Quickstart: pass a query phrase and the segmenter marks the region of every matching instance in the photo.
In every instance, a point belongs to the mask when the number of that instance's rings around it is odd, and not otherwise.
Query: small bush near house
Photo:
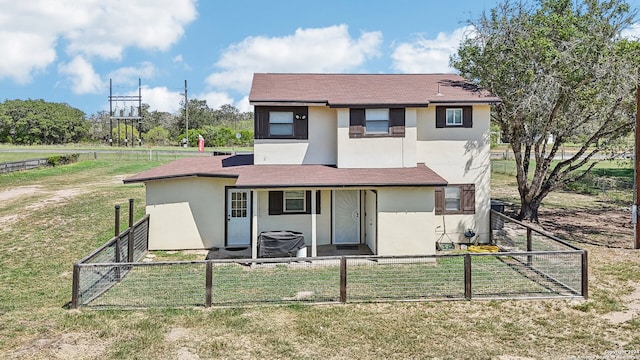
[[[54,166],[63,165],[77,162],[79,157],[79,153],[74,153],[72,154],[56,155],[48,157],[47,161],[49,165]]]

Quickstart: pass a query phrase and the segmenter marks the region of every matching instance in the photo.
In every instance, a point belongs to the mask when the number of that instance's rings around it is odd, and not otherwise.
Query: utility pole
[[[640,128],[640,82],[637,87],[637,100],[635,132],[635,145],[634,168],[634,185],[635,189],[634,196],[634,203],[632,209],[632,213],[634,226],[635,240],[635,249],[640,249],[640,227],[638,223],[638,202],[640,198],[640,188],[638,185],[638,170],[640,163],[640,140],[639,136]]]
[[[188,89],[187,84],[187,80],[185,80],[184,83],[184,92],[185,112],[185,129],[186,127],[185,138],[186,140],[184,145],[185,147],[189,147],[189,137],[188,130],[189,132],[188,121],[188,92],[187,94]]]

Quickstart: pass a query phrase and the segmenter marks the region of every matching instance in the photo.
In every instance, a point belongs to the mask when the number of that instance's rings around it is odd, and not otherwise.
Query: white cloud
[[[142,91],[142,102],[150,105],[150,112],[155,110],[163,112],[176,113],[182,107],[181,102],[183,99],[183,95],[176,91],[172,91],[165,87],[156,87],[150,88],[143,86]],[[138,96],[137,92],[133,93],[128,94],[130,95]]]
[[[216,109],[223,105],[228,104],[234,105],[234,99],[226,93],[222,92],[207,92],[209,93],[200,94],[193,96],[198,99],[203,99],[207,101],[207,106],[212,109]]]
[[[139,67],[126,67],[120,68],[114,71],[109,74],[109,78],[111,78],[114,84],[123,85],[137,85],[139,78],[145,79],[151,78],[156,74],[156,69],[152,63],[148,62],[142,62]]]
[[[44,69],[56,59],[56,53],[54,49],[55,43],[55,37],[15,31],[7,31],[0,28],[0,70],[0,79],[5,78],[10,78],[19,83],[28,83],[31,79],[33,72]]]
[[[182,54],[179,54],[173,58],[172,61],[176,63],[181,63],[183,62],[183,58]]]
[[[92,94],[99,93],[104,91],[104,84],[99,75],[95,71],[92,65],[85,59],[81,56],[77,56],[68,63],[59,65],[58,68],[59,73],[67,76],[69,81],[71,84],[72,92],[76,94]]]
[[[471,32],[473,28],[469,26],[455,29],[452,33],[439,33],[435,39],[426,39],[422,37],[411,43],[401,43],[395,49],[392,55],[393,63],[392,67],[397,71],[404,73],[441,73],[454,71],[449,66],[449,57],[457,51],[461,40]]]
[[[640,40],[640,23],[635,23],[630,26],[630,27],[626,29],[621,32],[621,36],[628,39],[635,40]]]
[[[116,60],[121,58],[124,50],[129,47],[164,51],[184,34],[184,26],[194,20],[196,16],[195,0],[132,0],[128,1],[72,0],[31,0],[27,1],[2,1],[2,11],[0,18],[0,77],[9,77],[18,82],[29,82],[34,72],[45,68],[55,60],[58,45],[63,45],[70,55],[81,55],[87,60],[94,56]]]
[[[240,112],[252,112],[255,110],[254,109],[253,105],[250,105],[248,96],[244,96],[241,100],[237,102],[235,106],[239,109]]]
[[[265,37],[261,36],[249,37],[240,43],[229,46],[215,65],[223,70],[212,74],[205,80],[208,84],[217,88],[231,89],[247,93],[254,72],[319,72],[317,73],[355,71],[365,63],[366,59],[380,55],[379,49],[382,42],[382,34],[378,32],[363,32],[358,39],[351,38],[346,25],[339,25],[323,28],[297,29],[293,35],[281,37]]]

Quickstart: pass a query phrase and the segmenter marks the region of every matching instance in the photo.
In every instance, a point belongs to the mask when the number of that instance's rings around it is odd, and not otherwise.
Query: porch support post
[[[316,205],[317,198],[316,196],[317,190],[311,190],[311,201],[311,253],[312,257],[317,257],[317,213],[316,208],[317,210],[317,203]]]
[[[258,251],[257,247],[258,243],[258,200],[259,198],[257,190],[252,190],[251,195],[252,210],[251,239],[251,247],[252,259],[257,259],[258,255]]]

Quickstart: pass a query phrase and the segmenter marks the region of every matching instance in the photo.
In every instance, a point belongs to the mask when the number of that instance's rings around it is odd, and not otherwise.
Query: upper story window
[[[304,106],[256,106],[254,112],[254,139],[308,139],[308,107]]]
[[[389,109],[365,109],[365,134],[389,134]]]
[[[349,138],[375,137],[405,137],[405,108],[350,108],[349,131]]]
[[[294,116],[293,112],[289,112],[269,111],[269,136],[294,136],[294,124],[293,122]]]
[[[473,128],[473,106],[436,106],[436,119],[435,123],[437,128],[457,127],[458,128]]]
[[[463,112],[461,108],[447,108],[446,111],[446,125],[449,126],[462,126],[463,124],[462,114]]]

